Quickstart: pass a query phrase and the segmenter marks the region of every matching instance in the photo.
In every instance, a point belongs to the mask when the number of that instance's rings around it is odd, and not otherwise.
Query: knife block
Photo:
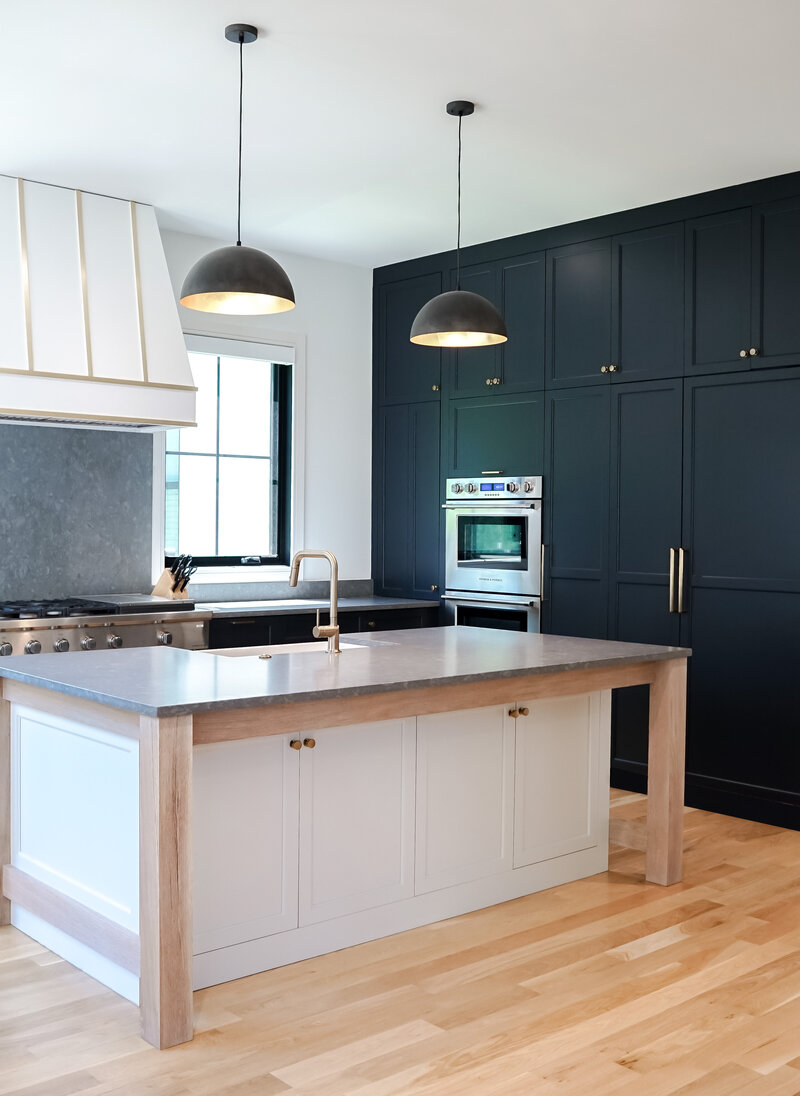
[[[152,591],[152,596],[161,597],[176,600],[188,600],[188,595],[186,590],[179,592],[172,591],[172,585],[174,577],[167,567],[162,572]]]

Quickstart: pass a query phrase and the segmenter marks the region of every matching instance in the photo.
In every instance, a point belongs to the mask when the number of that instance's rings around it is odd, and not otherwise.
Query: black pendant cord
[[[242,127],[243,105],[243,54],[244,34],[240,32],[239,39],[240,62],[239,103],[238,159],[238,180],[237,203],[237,246],[241,246],[241,201],[242,179]]]
[[[462,124],[462,115],[458,116],[458,158],[457,181],[458,194],[457,201],[457,288],[458,292],[461,288],[460,281],[460,251],[461,229],[461,170],[462,148],[462,136],[461,132]]]

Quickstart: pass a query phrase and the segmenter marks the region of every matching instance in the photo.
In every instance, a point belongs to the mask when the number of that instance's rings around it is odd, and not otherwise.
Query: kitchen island
[[[159,1047],[192,1039],[192,990],[502,901],[604,870],[607,864],[610,689],[643,684],[650,685],[650,752],[647,824],[618,826],[612,839],[646,851],[646,880],[668,886],[681,878],[686,649],[458,628],[393,632],[390,639],[349,635],[338,657],[308,643],[297,649],[274,649],[271,658],[154,648],[1,659],[0,774],[4,788],[0,838],[3,869],[0,923],[12,923],[139,1004],[144,1038]]]

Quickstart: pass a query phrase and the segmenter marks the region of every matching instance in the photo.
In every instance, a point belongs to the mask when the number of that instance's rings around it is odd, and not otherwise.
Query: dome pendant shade
[[[285,271],[272,257],[257,249],[241,245],[231,245],[216,249],[201,258],[188,272],[181,290],[181,304],[195,310],[232,315],[254,315],[273,314],[291,310],[295,305],[294,290]]]
[[[184,280],[180,296],[180,303],[188,308],[211,313],[248,316],[282,313],[295,307],[294,289],[286,273],[277,262],[264,252],[241,244],[243,102],[243,46],[258,40],[258,29],[251,24],[235,23],[225,27],[225,39],[239,46],[238,178],[237,195],[237,244],[219,248],[202,257],[189,271]]]
[[[469,291],[456,290],[440,294],[428,301],[418,313],[411,328],[410,341],[416,344],[436,347],[463,348],[493,345],[507,341],[507,331],[503,318],[492,304],[485,298]]]

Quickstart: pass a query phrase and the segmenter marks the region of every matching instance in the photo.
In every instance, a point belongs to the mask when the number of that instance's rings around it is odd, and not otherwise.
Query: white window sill
[[[263,567],[252,566],[217,568],[204,568],[198,571],[192,576],[190,581],[192,586],[207,584],[222,584],[227,583],[234,584],[261,583],[273,581],[289,581],[290,567],[283,565]]]

